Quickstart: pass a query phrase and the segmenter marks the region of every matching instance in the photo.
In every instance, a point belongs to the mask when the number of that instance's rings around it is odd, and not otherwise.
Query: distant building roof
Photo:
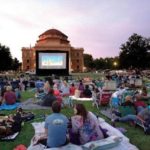
[[[69,37],[60,31],[56,29],[50,29],[46,31],[39,36],[39,37],[45,35],[55,35],[62,36],[66,38],[67,38]]]

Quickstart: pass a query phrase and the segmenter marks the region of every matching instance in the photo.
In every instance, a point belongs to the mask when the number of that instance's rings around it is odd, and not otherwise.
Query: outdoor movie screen
[[[60,52],[56,53],[46,53],[40,52],[39,55],[39,69],[66,69],[67,53],[58,53]]]

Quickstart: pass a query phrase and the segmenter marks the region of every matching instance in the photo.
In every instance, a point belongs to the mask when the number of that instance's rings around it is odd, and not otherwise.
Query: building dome
[[[50,29],[46,31],[39,36],[39,37],[44,36],[48,36],[51,35],[49,36],[54,36],[54,35],[66,38],[68,38],[65,34],[60,31],[56,29]]]

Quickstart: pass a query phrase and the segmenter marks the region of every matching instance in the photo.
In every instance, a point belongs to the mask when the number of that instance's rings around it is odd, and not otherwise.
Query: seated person
[[[87,85],[86,84],[85,89],[82,94],[82,97],[91,98],[92,97],[92,93],[90,89],[89,90],[89,85]]]
[[[63,97],[68,96],[70,96],[68,95],[70,94],[69,87],[66,81],[63,81],[61,88],[61,94]]]
[[[16,97],[16,101],[19,102],[20,102],[21,97],[21,93],[18,87],[17,89],[16,87],[15,91]]]
[[[113,93],[110,100],[110,105],[112,110],[117,110],[119,106],[119,96],[117,95],[119,95],[118,91],[117,91]]]
[[[124,122],[131,122],[129,121],[135,122],[139,120],[140,120],[144,123],[148,120],[150,119],[150,105],[141,111],[136,115],[129,115],[119,118],[115,119],[115,121]]]
[[[132,96],[128,95],[125,97],[125,102],[120,105],[123,106],[129,106],[133,107],[134,105],[133,101],[132,100]]]
[[[56,97],[59,96],[60,96],[60,91],[58,89],[56,84],[53,86],[54,94]]]
[[[84,85],[81,79],[80,82],[78,86],[78,90],[80,91],[80,95],[82,98],[82,96],[84,89]]]
[[[61,105],[57,102],[53,102],[52,107],[52,109],[53,113],[46,118],[45,123],[45,136],[41,137],[38,142],[39,143],[43,143],[41,144],[47,145],[47,147],[51,148],[55,147],[59,147],[67,144],[67,139],[66,135],[67,131],[68,121],[67,117],[60,113],[61,109]]]
[[[21,125],[22,121],[21,116],[19,112],[18,111],[15,115],[11,115],[11,114],[8,116],[4,116],[3,119],[0,120],[0,137],[5,137],[13,134],[20,131],[21,129]]]
[[[143,96],[147,96],[148,92],[146,86],[143,86],[141,94]]]
[[[145,85],[142,89],[141,94],[143,100],[148,100],[150,97],[149,95],[148,97],[148,91]]]
[[[79,133],[78,139],[79,137],[79,144],[84,144],[88,142],[97,140],[105,138],[104,137],[104,136],[102,132],[99,127],[98,121],[96,117],[92,112],[88,112],[84,106],[83,104],[76,104],[74,108],[74,112],[75,116],[72,116],[71,119],[71,126],[72,124],[71,132],[75,134]],[[74,136],[69,138],[71,139],[75,136],[71,135]]]
[[[56,96],[57,100],[61,105],[62,102],[62,97],[59,90],[58,89],[56,83],[53,87],[54,92],[54,96]]]
[[[6,104],[11,105],[15,104],[16,102],[16,96],[15,92],[12,91],[12,87],[11,86],[7,86],[6,88],[6,92],[4,94],[4,99]]]
[[[81,94],[84,90],[84,86],[82,80],[80,80],[80,82],[78,86],[78,90],[80,90]]]
[[[148,105],[145,109],[139,112],[137,116],[138,116],[138,119],[142,120],[144,123],[149,120],[150,120],[150,105]]]
[[[119,110],[116,110],[116,109],[111,112],[113,113],[117,116],[122,117],[129,115],[136,114],[135,107],[134,108],[134,103],[132,101],[132,97],[128,95],[128,96],[125,97],[125,102],[121,104],[121,107],[120,105]]]
[[[47,94],[48,93],[50,89],[50,85],[48,81],[47,80],[44,84],[44,85],[43,89],[45,94]]]
[[[45,95],[42,99],[40,103],[42,106],[52,106],[52,103],[57,100],[56,96],[54,96],[54,92],[53,89],[50,89],[48,93],[48,94]]]
[[[137,95],[136,97],[136,101],[134,103],[137,113],[138,113],[146,107],[146,106],[145,102],[141,100],[142,98],[142,96],[141,95]]]
[[[71,96],[75,95],[75,92],[76,88],[73,82],[70,87],[70,94]]]

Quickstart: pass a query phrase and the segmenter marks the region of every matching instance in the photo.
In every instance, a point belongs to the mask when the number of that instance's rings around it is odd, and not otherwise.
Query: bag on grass
[[[23,122],[24,120],[25,122],[28,121],[33,120],[35,116],[32,112],[23,112],[21,116]]]

